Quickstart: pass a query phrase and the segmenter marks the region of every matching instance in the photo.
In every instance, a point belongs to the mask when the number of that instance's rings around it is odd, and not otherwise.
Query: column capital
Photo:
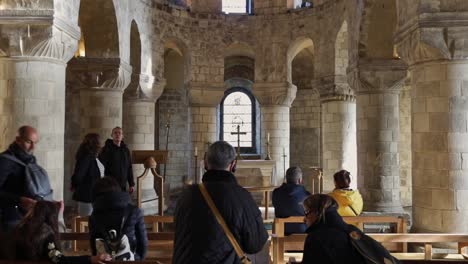
[[[213,107],[219,105],[224,95],[224,82],[217,83],[195,82],[191,81],[188,85],[188,90],[190,102],[190,106],[211,106]]]
[[[407,65],[401,60],[365,60],[360,62],[359,66],[351,70],[348,75],[353,88],[355,89],[357,94],[387,93],[399,93],[400,88],[403,86],[407,73]]]
[[[295,85],[288,82],[271,83],[267,82],[263,82],[259,83],[254,83],[252,91],[255,96],[261,105],[266,106],[272,106],[277,105],[290,107],[296,96],[297,91],[297,87]]]
[[[316,88],[320,94],[320,98],[322,102],[333,101],[355,101],[354,91],[350,87],[347,81],[347,77],[343,75],[329,75],[325,76],[312,80],[311,83],[312,87]]]
[[[8,57],[18,59],[46,59],[57,60],[64,63],[71,59],[76,50],[81,35],[80,28],[58,16],[54,15],[53,1],[48,0],[38,1],[24,0],[26,1],[3,1],[0,13],[0,57]]]
[[[412,19],[402,19],[403,20],[395,36],[395,41],[399,55],[410,65],[422,62],[441,60],[456,60],[461,59],[465,60],[468,55],[468,47],[463,44],[468,41],[468,12],[443,12],[431,10],[426,10],[421,7]]]
[[[105,90],[112,91],[123,91],[130,83],[132,67],[130,65],[123,62],[118,58],[80,58],[73,58],[68,64],[67,70],[67,74],[70,78],[70,84],[74,87],[81,89]]]
[[[160,80],[151,75],[141,73],[139,74],[131,74],[131,81],[129,85],[125,90],[124,95],[124,99],[127,101],[131,100],[140,101],[156,102],[162,94],[164,89],[166,85],[166,80],[162,79]]]

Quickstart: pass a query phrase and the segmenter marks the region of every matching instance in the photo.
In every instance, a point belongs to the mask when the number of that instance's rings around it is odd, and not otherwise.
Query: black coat
[[[363,258],[352,245],[350,239],[348,226],[339,215],[335,209],[329,209],[325,214],[325,222],[320,222],[312,224],[306,231],[308,234],[304,245],[303,264],[313,264],[317,263],[324,264],[349,263],[358,264],[365,263]]]
[[[99,179],[101,175],[98,167],[95,155],[91,153],[82,155],[76,161],[74,172],[72,176],[71,183],[72,187],[74,190],[73,196],[73,200],[88,203],[92,202],[92,190],[95,182]]]
[[[132,163],[131,159],[130,152],[126,144],[122,141],[120,146],[115,145],[111,139],[106,140],[106,141],[99,158],[105,167],[105,171],[106,175],[115,178],[125,192],[128,181],[129,186],[131,187],[135,185],[132,168]]]
[[[173,260],[174,264],[198,263],[203,264],[226,264],[241,263],[233,247],[205,201],[197,185],[192,185],[183,192],[177,203],[175,214],[175,236]],[[229,172],[212,170],[205,173],[203,177],[203,181],[214,202],[234,236],[245,253],[252,254],[259,252],[267,241],[268,235],[264,227],[261,213],[251,195],[238,184],[233,174]]]
[[[304,216],[303,202],[310,194],[304,187],[303,185],[289,183],[285,183],[278,188],[273,191],[272,198],[272,202],[275,209],[275,217],[280,218],[286,218],[292,216]],[[304,233],[306,229],[306,224],[285,224],[285,233],[286,235],[294,233]]]
[[[144,259],[147,251],[147,237],[143,214],[140,209],[130,204],[130,196],[124,192],[109,192],[96,197],[93,203],[93,211],[89,219],[89,228],[91,249],[94,256],[96,253],[96,249],[95,238],[103,238],[98,229],[103,228],[106,230],[114,229],[120,231],[123,216],[128,214],[129,208],[133,208],[132,213],[128,219],[128,226],[125,234],[126,234],[129,240],[132,250],[135,254],[135,259]]]
[[[10,229],[21,219],[25,212],[19,207],[19,201],[21,196],[25,196],[25,167],[0,155],[0,216],[1,228]],[[26,164],[35,163],[36,161],[35,157],[27,153],[23,150],[15,143],[12,143],[4,153],[6,153],[14,156]]]

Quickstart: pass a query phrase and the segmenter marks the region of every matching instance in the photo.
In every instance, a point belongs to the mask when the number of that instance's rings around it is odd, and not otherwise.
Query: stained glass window
[[[221,106],[222,134],[222,140],[229,142],[232,146],[237,147],[238,145],[238,127],[239,125],[240,139],[241,153],[251,152],[255,145],[254,139],[255,137],[255,123],[254,106],[255,100],[251,94],[247,94],[248,91],[241,89],[235,89],[229,92],[228,92],[223,101]]]

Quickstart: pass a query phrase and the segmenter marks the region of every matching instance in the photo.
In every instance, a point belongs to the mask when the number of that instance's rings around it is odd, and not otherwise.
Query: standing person
[[[280,218],[286,218],[292,216],[304,216],[303,207],[303,200],[311,194],[306,190],[302,184],[302,170],[298,167],[290,167],[286,172],[286,183],[284,183],[273,191],[272,198],[272,202],[275,209],[275,217]],[[304,224],[291,223],[285,225],[285,234],[287,235],[295,233],[304,233],[306,229],[306,225]]]
[[[80,216],[87,216],[91,214],[92,208],[91,201],[92,203],[92,188],[94,184],[99,178],[104,177],[104,166],[98,158],[98,154],[100,151],[101,146],[100,141],[100,136],[95,133],[88,133],[85,137],[78,150],[75,157],[76,161],[74,172],[71,181],[71,188],[73,192],[73,200],[78,201],[78,212]]]
[[[342,216],[356,216],[360,215],[363,209],[363,200],[359,190],[354,190],[350,188],[351,179],[350,172],[345,170],[341,170],[334,174],[334,178],[335,188],[329,195],[334,198],[338,205],[338,213]]]
[[[122,128],[116,126],[112,131],[111,136],[113,138],[106,141],[99,158],[104,165],[106,171],[106,175],[113,177],[120,185],[123,191],[127,191],[127,182],[129,186],[128,192],[133,193],[135,184],[133,176],[131,154],[130,156],[130,151],[127,146],[123,141],[124,136]]]
[[[233,147],[224,141],[219,141],[212,144],[208,150],[205,161],[205,167],[207,171],[203,176],[202,181],[207,191],[235,239],[245,253],[252,254],[259,252],[267,241],[268,235],[263,225],[261,213],[250,193],[238,184],[234,175],[236,164],[236,153]],[[175,213],[175,235],[173,261],[174,264],[196,263],[201,264],[224,264],[242,263],[237,254],[204,198],[198,185],[192,185],[183,192],[177,203]]]
[[[11,231],[30,208],[35,204],[37,200],[52,199],[53,192],[51,188],[48,176],[46,171],[36,163],[36,158],[33,154],[36,145],[39,139],[38,133],[36,129],[30,126],[23,126],[19,128],[15,141],[10,145],[6,151],[0,154],[0,228],[3,228],[5,232]]]
[[[130,195],[122,191],[119,184],[113,178],[106,176],[95,183],[93,190],[93,211],[89,219],[89,227],[91,250],[94,256],[97,253],[96,238],[104,238],[106,234],[103,233],[113,229],[117,231],[119,236],[121,232],[128,237],[131,252],[135,255],[135,260],[141,260],[145,258],[148,244],[146,230],[143,213],[139,208],[131,204]]]
[[[60,211],[63,210],[63,202],[38,201],[30,211],[20,223],[15,230],[13,241],[14,241],[14,248],[10,253],[15,260],[40,261],[48,261],[59,264],[77,264],[81,263],[86,264],[103,263],[111,260],[109,255],[105,254],[97,256],[64,256],[60,250],[58,223],[58,216]]]

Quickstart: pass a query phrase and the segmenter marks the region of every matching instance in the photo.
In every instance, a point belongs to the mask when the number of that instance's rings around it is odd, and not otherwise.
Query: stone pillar
[[[224,94],[224,83],[217,83],[211,84],[207,83],[191,82],[189,88],[191,124],[192,147],[191,155],[193,159],[194,150],[196,146],[198,150],[198,161],[203,160],[204,153],[206,152],[209,145],[219,139],[219,132],[217,129],[217,107],[220,103]],[[193,178],[194,170],[194,162],[192,162],[192,168],[190,174]],[[200,179],[202,175],[199,175]]]
[[[273,179],[275,185],[279,185],[283,182],[285,170],[289,167],[290,153],[290,108],[292,103],[296,96],[297,89],[295,85],[286,82],[284,83],[254,83],[253,88],[253,92],[260,104],[261,118],[261,134],[262,158],[267,154],[266,141],[267,133],[270,133],[270,152],[272,160],[276,160],[276,179]]]
[[[123,91],[128,85],[130,81],[131,66],[120,61],[120,59],[108,58],[76,58],[69,62],[68,70],[74,86],[78,86],[80,90],[80,133],[81,137],[92,132],[100,134],[102,141],[110,137],[112,128],[116,126],[122,126]]]
[[[155,150],[155,103],[161,94],[166,81],[160,81],[155,83],[154,77],[141,74],[132,75],[132,82],[126,90],[124,94],[123,113],[123,128],[125,135],[125,141],[131,151],[136,150]],[[150,173],[142,183],[142,197],[143,201],[149,200],[154,198],[154,179]],[[156,214],[158,211],[157,201],[142,204],[145,215],[152,214]],[[135,164],[132,166],[136,185],[137,179],[144,171],[144,166],[141,164]]]
[[[399,142],[399,90],[403,84],[406,74],[406,66],[402,61],[396,60],[367,61],[360,66],[354,85],[357,92],[357,127],[358,165],[359,186],[364,199],[365,210],[388,212],[402,212],[400,196]]]
[[[10,9],[9,3],[5,3],[2,9],[2,19],[0,23],[1,38],[0,43],[0,148],[2,152],[15,138],[17,129],[23,125],[31,125],[38,129],[40,141],[35,152],[38,162],[48,172],[54,193],[54,199],[63,200],[64,144],[65,92],[65,73],[66,63],[72,56],[76,49],[80,34],[78,26],[64,21],[59,18],[54,18],[53,11],[49,13],[41,13],[41,20],[34,20],[36,10],[30,10],[26,12]],[[23,12],[25,17],[24,22],[22,16]],[[67,27],[58,27],[59,24]]]
[[[322,163],[324,179],[323,187],[325,193],[331,192],[334,188],[334,183],[333,176],[335,172],[344,169],[350,171],[352,176],[351,187],[355,189],[357,185],[356,174],[357,176],[356,123],[356,104],[354,95],[338,95],[332,96],[328,95],[321,98],[322,117],[321,116],[322,138]]]
[[[468,232],[468,161],[468,62],[467,57],[468,49],[465,44],[468,40],[468,29],[464,26],[468,21],[466,13],[459,12],[458,5],[448,5],[452,1],[442,1],[447,11],[443,13],[434,8],[433,13],[424,13],[424,23],[409,17],[404,25],[399,25],[403,29],[411,27],[411,31],[402,30],[397,33],[396,38],[399,55],[410,65],[409,72],[412,89],[412,144],[413,210],[414,230],[421,232],[433,232],[464,233]],[[410,16],[422,19],[420,14]],[[401,12],[409,6],[402,5]],[[413,5],[422,4],[414,1]],[[412,9],[420,12],[422,9]],[[452,8],[454,12],[450,14]]]

